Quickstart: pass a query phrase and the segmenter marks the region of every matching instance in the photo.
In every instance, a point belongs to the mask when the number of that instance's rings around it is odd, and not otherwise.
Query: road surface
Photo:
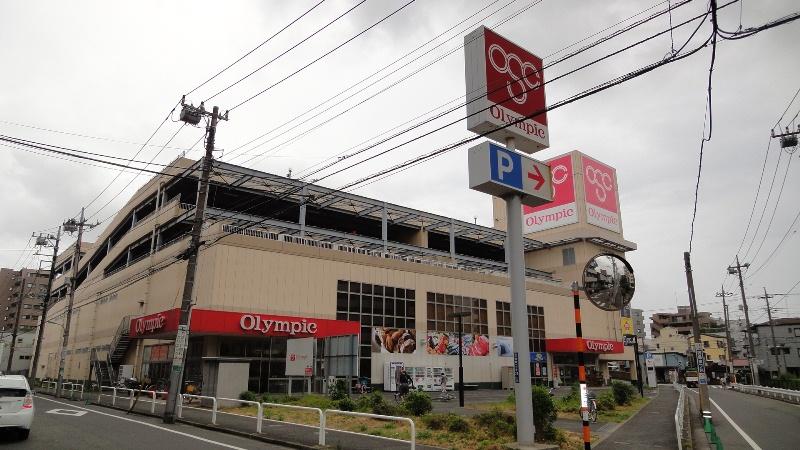
[[[800,406],[758,396],[737,392],[717,386],[710,386],[709,392],[712,403],[712,415],[717,433],[721,440],[725,450],[747,450],[751,449],[776,450],[794,450],[800,448]],[[689,389],[696,393],[697,389]]]
[[[35,412],[34,424],[29,439],[21,442],[16,434],[7,430],[0,433],[0,446],[16,449],[113,449],[126,450],[167,448],[171,450],[242,449],[258,449],[281,450],[287,448],[258,441],[181,424],[167,425],[163,424],[160,419],[135,415],[127,415],[123,412],[95,406],[86,406],[76,402],[56,400],[46,396],[36,396],[34,400]]]

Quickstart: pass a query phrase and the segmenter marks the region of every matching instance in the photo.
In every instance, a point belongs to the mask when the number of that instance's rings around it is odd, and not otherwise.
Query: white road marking
[[[153,424],[111,414],[87,408],[80,407],[70,404],[54,400],[37,395],[37,399],[44,400],[90,412],[114,418],[125,421],[132,422],[171,433],[175,434],[227,448],[237,450],[245,450],[244,448],[238,447],[220,442],[200,437],[159,426]]]
[[[724,417],[754,450],[762,450],[750,436],[745,433],[719,406],[712,398],[710,400],[713,406],[717,408]]]
[[[84,415],[88,412],[87,411],[83,411],[66,409],[53,409],[45,412],[47,413],[61,415],[74,416],[79,417]]]
[[[745,433],[730,417],[727,413],[719,407],[719,406],[713,399],[709,398],[713,406],[717,408],[723,416],[734,428],[752,448],[754,450],[762,450],[750,436]],[[692,389],[688,389],[697,394],[699,394],[698,390]]]

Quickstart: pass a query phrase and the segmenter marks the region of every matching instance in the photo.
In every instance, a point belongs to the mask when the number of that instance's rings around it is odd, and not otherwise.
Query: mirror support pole
[[[589,422],[588,399],[588,392],[585,367],[584,354],[584,343],[582,335],[582,328],[581,313],[579,293],[579,287],[577,282],[573,282],[572,287],[576,336],[576,350],[578,362],[578,375],[580,387],[580,409],[582,421],[582,431],[585,450],[591,450],[591,439]]]
[[[517,442],[520,447],[534,446],[535,426],[533,420],[533,412],[531,383],[528,314],[526,296],[525,264],[523,238],[522,197],[518,194],[506,196],[507,228],[508,270],[511,287],[511,308],[512,330],[515,370],[515,388],[517,431]],[[515,150],[513,138],[506,141],[508,150]]]
[[[706,411],[710,414],[711,408],[705,370],[701,372],[701,364],[699,360],[701,357],[705,362],[705,355],[701,338],[701,332],[697,312],[697,308],[690,256],[690,252],[684,252],[685,269],[691,310],[693,321],[693,330],[695,346],[693,353],[696,355],[696,364],[698,372],[698,384],[701,418]]]

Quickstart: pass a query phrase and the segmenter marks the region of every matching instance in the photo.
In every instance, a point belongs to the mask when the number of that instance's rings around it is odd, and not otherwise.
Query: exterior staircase
[[[129,335],[130,331],[130,324],[131,316],[125,316],[120,323],[108,351],[108,361],[111,366],[118,366],[124,359],[124,357],[130,345],[130,339]]]

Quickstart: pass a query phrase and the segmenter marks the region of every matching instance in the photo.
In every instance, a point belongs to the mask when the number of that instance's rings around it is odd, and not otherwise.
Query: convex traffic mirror
[[[623,258],[615,254],[605,253],[594,256],[586,265],[584,269],[582,283],[584,291],[591,302],[600,309],[611,311],[618,311],[631,302],[635,289],[635,279],[631,265]]]

